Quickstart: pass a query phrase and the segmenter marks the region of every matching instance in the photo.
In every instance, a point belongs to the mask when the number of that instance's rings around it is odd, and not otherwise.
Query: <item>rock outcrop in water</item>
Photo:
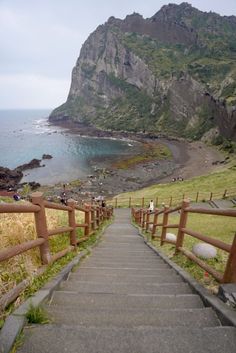
[[[232,16],[228,17],[212,13],[201,12],[185,2],[180,5],[172,4],[165,6],[152,17],[147,19],[136,13],[128,16],[123,20],[112,17],[103,25],[99,26],[89,37],[83,45],[78,59],[72,73],[72,80],[67,102],[55,109],[50,116],[50,121],[57,122],[69,120],[95,126],[102,129],[106,129],[126,131],[143,131],[153,133],[162,133],[198,139],[208,135],[213,141],[221,135],[227,138],[236,140],[236,17]]]
[[[21,165],[14,169],[13,170],[11,169],[0,166],[0,190],[7,190],[12,189],[14,190],[18,188],[16,187],[19,187],[20,182],[23,177],[23,171],[40,167],[41,160],[39,159],[33,159],[28,163],[24,163],[26,164]],[[34,189],[40,186],[40,184],[33,181],[34,182],[27,183],[32,187],[30,188]],[[48,156],[50,155],[45,155]]]

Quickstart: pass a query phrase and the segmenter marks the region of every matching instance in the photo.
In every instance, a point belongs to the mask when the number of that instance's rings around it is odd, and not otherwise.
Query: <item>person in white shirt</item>
[[[152,199],[149,204],[149,210],[150,212],[154,211],[154,203]]]

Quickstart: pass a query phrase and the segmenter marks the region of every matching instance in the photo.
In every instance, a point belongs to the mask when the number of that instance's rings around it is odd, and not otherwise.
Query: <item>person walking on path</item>
[[[152,199],[149,204],[149,208],[148,208],[150,212],[153,212],[154,210],[154,203]]]

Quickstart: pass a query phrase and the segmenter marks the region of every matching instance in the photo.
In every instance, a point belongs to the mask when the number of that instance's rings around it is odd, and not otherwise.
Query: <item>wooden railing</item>
[[[219,283],[236,283],[236,233],[231,245],[223,242],[223,241],[210,237],[187,228],[188,214],[191,213],[204,214],[229,217],[236,217],[236,210],[230,209],[226,209],[222,210],[218,209],[211,209],[190,207],[190,203],[188,200],[184,200],[181,206],[175,207],[176,208],[165,207],[161,210],[156,209],[155,211],[151,212],[147,209],[132,209],[132,214],[134,222],[136,223],[144,230],[151,233],[152,238],[159,239],[161,247],[165,243],[170,243],[175,245],[175,253],[181,253],[183,254],[196,263],[215,278]],[[184,239],[186,233],[188,235],[212,245],[228,253],[228,258],[224,273],[223,274],[217,271],[190,251],[184,248]],[[177,228],[178,230],[176,242],[166,239],[166,233],[168,228]],[[171,213],[177,213],[179,216],[179,220],[178,224],[168,224],[168,218]],[[162,228],[160,237],[156,235],[157,226]],[[160,215],[163,215],[161,223],[158,220]],[[152,229],[149,228],[152,224]],[[151,222],[151,215],[153,219]]]
[[[154,203],[156,208],[157,207],[163,204],[167,204],[171,207],[172,206],[177,206],[180,202],[186,198],[190,199],[193,202],[207,202],[219,199],[236,198],[236,188],[232,188],[227,190],[225,189],[221,191],[217,192],[208,192],[200,191],[180,194],[179,196],[170,196],[167,198],[161,197],[157,197],[153,198]],[[109,203],[115,208],[122,207],[128,207],[130,208],[135,207],[139,207],[143,208],[148,207],[150,201],[150,197],[128,197],[119,196],[121,197],[116,197],[112,199]],[[235,203],[236,205],[236,200]]]
[[[0,213],[33,213],[34,215],[37,239],[24,242],[23,243],[0,250],[0,262],[5,261],[9,259],[25,252],[28,250],[38,247],[40,251],[40,256],[42,265],[50,264],[57,260],[76,248],[78,244],[89,239],[90,235],[106,220],[110,219],[113,213],[113,209],[110,207],[103,207],[94,205],[78,206],[75,201],[71,199],[67,201],[67,206],[55,203],[49,202],[43,199],[42,193],[36,192],[31,195],[31,204],[0,204]],[[53,209],[68,212],[68,226],[65,226],[49,230],[47,226],[47,218],[45,209]],[[67,232],[69,233],[69,243],[67,248],[51,256],[49,241],[49,237]],[[5,295],[7,299],[3,298],[0,299],[0,310],[7,306],[10,302],[14,300],[25,287],[28,281],[24,281],[15,288],[17,289],[13,289],[13,293]],[[80,224],[76,223],[76,211],[80,211],[84,213],[84,222]],[[84,230],[84,234],[82,238],[77,239],[76,233],[76,229],[82,227]]]

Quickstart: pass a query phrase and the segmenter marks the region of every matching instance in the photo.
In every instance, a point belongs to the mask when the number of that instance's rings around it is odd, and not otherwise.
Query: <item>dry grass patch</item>
[[[17,284],[26,278],[32,277],[37,270],[41,265],[39,248],[35,248],[1,263],[0,272],[0,296],[7,292]],[[22,213],[9,214],[0,214],[0,236],[1,250],[31,240],[37,239],[33,214]],[[48,209],[46,210],[47,220],[47,225],[49,230],[68,225],[68,216],[67,212]],[[69,238],[69,233],[62,234],[50,237],[49,243],[51,253],[54,254],[68,246],[70,241]],[[76,212],[76,221],[79,223],[83,222],[83,212]],[[83,229],[77,229],[77,233],[78,237],[82,235]]]

